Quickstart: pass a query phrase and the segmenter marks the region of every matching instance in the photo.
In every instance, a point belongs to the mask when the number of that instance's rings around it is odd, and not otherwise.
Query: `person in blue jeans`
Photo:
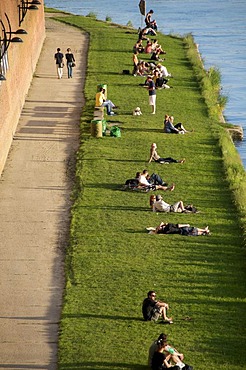
[[[73,53],[72,54],[70,47],[69,49],[68,47],[67,52],[65,55],[67,62],[68,78],[72,78],[73,70],[73,66],[75,62],[75,59]]]
[[[96,93],[96,99],[95,106],[98,107],[106,107],[107,113],[107,114],[111,116],[117,114],[111,109],[115,109],[118,108],[111,100],[107,99],[106,98],[105,94],[105,90],[102,86],[99,90],[100,91]]]

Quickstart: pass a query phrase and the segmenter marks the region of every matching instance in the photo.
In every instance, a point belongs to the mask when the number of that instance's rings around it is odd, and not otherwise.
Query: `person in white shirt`
[[[159,63],[158,62],[157,67],[160,71],[162,77],[171,77],[171,73],[168,72],[167,68],[163,65]]]
[[[157,195],[156,198],[156,200],[152,206],[153,212],[184,212],[185,208],[184,207],[183,201],[180,200],[172,205],[171,205],[167,203],[163,200],[161,195]]]
[[[175,187],[174,183],[170,186],[164,182],[163,182],[161,178],[155,174],[154,174],[153,173],[150,177],[147,170],[144,170],[140,175],[138,179],[139,181],[139,185],[148,187],[152,186],[155,187],[155,190],[164,190],[164,191],[168,190],[173,191]],[[157,177],[158,177],[160,181],[158,182],[157,183],[156,179],[154,180],[154,175],[155,175],[155,179]]]

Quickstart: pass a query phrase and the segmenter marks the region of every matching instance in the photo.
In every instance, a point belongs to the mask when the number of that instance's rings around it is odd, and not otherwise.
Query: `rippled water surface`
[[[199,49],[205,62],[205,67],[215,66],[220,69],[222,76],[222,82],[223,94],[228,96],[229,100],[226,109],[224,113],[227,120],[234,124],[241,125],[246,133],[246,89],[245,85],[246,77],[246,0],[156,0],[146,1],[148,11],[152,7],[160,31],[166,34],[172,33],[183,35],[191,32],[199,45]],[[125,25],[129,20],[137,28],[143,24],[142,18],[139,12],[138,4],[140,0],[124,0],[117,2],[114,0],[45,0],[45,5],[80,15],[86,15],[90,12],[96,13],[98,19],[105,20],[106,16],[109,16],[113,22]],[[243,162],[246,169],[246,137],[244,140],[236,145]]]

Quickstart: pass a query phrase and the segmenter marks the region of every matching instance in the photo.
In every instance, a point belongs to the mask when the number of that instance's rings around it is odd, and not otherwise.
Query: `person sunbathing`
[[[162,179],[159,175],[154,173],[151,175],[150,176],[147,170],[143,170],[143,171],[138,178],[140,186],[149,187],[153,190],[162,190],[166,191],[168,190],[173,191],[175,188],[175,184],[173,184],[170,186],[162,180]]]
[[[149,163],[152,161],[162,164],[177,163],[184,163],[185,161],[185,159],[178,160],[171,158],[173,157],[168,157],[164,158],[159,156],[157,152],[157,145],[156,143],[152,143],[150,149],[150,157],[148,163]]]
[[[210,233],[209,227],[207,226],[204,228],[199,228],[192,226],[189,225],[191,224],[181,224],[165,223],[161,222],[156,228],[146,228],[149,232],[149,234],[178,234],[186,236],[194,236],[209,235]]]
[[[172,205],[169,204],[164,201],[161,195],[156,195],[156,198],[152,205],[152,208],[153,212],[165,212],[192,213],[197,213],[199,212],[196,207],[195,207],[191,204],[184,206],[184,204],[182,200],[180,200]]]

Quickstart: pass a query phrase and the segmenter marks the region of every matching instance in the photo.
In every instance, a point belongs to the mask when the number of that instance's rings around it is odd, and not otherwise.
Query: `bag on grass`
[[[190,205],[187,205],[184,207],[186,211],[193,213],[197,213],[198,211],[196,207],[195,208],[192,204],[188,204]]]
[[[121,131],[119,127],[117,126],[112,126],[110,130],[110,136],[113,137],[121,137]]]

